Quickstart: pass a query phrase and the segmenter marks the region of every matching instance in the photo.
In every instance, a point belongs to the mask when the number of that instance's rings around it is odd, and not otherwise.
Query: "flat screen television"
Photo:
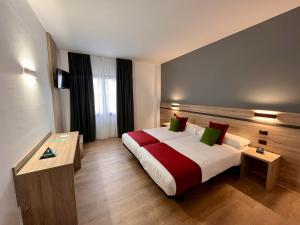
[[[70,87],[70,74],[67,72],[58,68],[57,67],[55,76],[54,81],[54,85],[56,88],[63,89],[69,89]]]

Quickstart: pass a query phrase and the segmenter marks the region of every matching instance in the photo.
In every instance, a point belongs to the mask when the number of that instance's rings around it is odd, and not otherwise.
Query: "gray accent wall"
[[[162,102],[176,102],[188,104],[242,108],[275,110],[300,113],[300,7],[295,9],[223,39],[165,63],[162,66],[162,73],[161,77],[162,87]]]

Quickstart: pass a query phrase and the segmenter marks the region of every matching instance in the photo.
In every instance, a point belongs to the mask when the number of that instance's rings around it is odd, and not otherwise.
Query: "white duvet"
[[[182,132],[176,132],[170,131],[168,127],[162,127],[158,128],[155,128],[142,130],[144,131],[157,139],[161,142],[165,142],[169,140],[186,137],[187,136],[193,135],[193,131],[186,130]],[[137,149],[140,147],[138,143],[126,133],[122,135],[122,140],[124,145],[137,157]]]
[[[182,138],[169,140],[164,142],[173,148],[177,151],[189,158],[195,162],[201,167],[202,173],[202,182],[204,182],[233,166],[236,166],[240,164],[241,156],[241,151],[231,146],[225,144],[219,145],[209,146],[200,142],[200,136],[196,135],[190,135]],[[163,190],[167,195],[172,196],[176,194],[176,185],[175,181],[173,177],[163,165],[158,161],[143,147],[139,147],[136,153],[136,155],[141,164],[146,171],[151,177]]]

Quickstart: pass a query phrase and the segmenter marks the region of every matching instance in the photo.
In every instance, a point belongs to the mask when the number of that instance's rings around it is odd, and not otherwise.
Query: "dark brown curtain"
[[[133,131],[134,127],[134,113],[133,108],[134,104],[133,99],[133,89],[132,66],[132,61],[118,58],[117,61],[117,117],[118,135],[120,138],[124,132]]]
[[[78,131],[83,135],[83,139],[85,143],[94,141],[96,136],[95,121],[95,114],[94,97],[93,82],[92,71],[91,67],[90,56],[82,54],[68,52],[69,59],[70,79],[70,100],[71,122],[71,131]]]

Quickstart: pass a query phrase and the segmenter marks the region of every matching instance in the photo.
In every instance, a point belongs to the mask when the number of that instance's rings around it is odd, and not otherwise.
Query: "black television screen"
[[[58,68],[57,67],[55,76],[54,81],[54,86],[57,88],[63,89],[67,89],[70,88],[70,74],[67,72]]]

